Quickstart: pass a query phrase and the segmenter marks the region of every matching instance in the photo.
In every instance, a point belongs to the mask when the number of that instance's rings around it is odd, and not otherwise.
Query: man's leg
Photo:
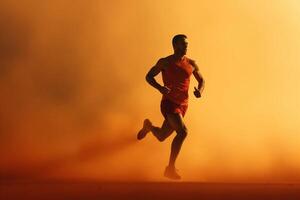
[[[165,119],[163,123],[161,128],[153,126],[150,129],[153,134],[158,140],[162,142],[163,141],[167,138],[172,134],[174,130],[170,125],[166,119]]]
[[[175,162],[177,158],[181,148],[182,144],[184,140],[187,135],[187,129],[183,121],[182,115],[177,113],[173,113],[175,114],[168,114],[167,117],[168,122],[171,127],[175,130],[177,134],[173,140],[171,147],[171,152],[169,161],[169,165],[166,170],[165,175],[169,177],[169,178],[180,179],[180,176],[176,173],[175,168]]]
[[[140,140],[144,138],[150,130],[156,138],[160,141],[164,141],[165,139],[171,135],[174,130],[170,125],[166,119],[164,121],[161,128],[153,126],[149,119],[145,119],[144,122],[143,128],[140,130],[137,136],[138,139]]]

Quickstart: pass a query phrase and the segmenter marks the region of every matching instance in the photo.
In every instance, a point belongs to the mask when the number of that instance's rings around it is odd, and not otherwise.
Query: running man
[[[183,142],[186,136],[188,131],[183,119],[188,107],[188,93],[191,73],[193,74],[198,83],[198,87],[194,89],[194,94],[196,98],[200,98],[204,85],[204,80],[194,60],[191,59],[186,56],[187,48],[188,44],[186,35],[180,34],[173,37],[172,42],[174,54],[158,60],[157,64],[150,69],[146,76],[146,81],[162,94],[161,106],[160,104],[161,112],[164,117],[164,122],[160,128],[153,125],[152,124],[149,119],[144,119],[143,128],[138,132],[137,139],[142,140],[150,130],[158,140],[162,142],[172,134],[175,129],[176,135],[172,141],[170,158],[169,159],[169,165],[165,168],[164,176],[173,179],[179,179],[181,178],[175,167],[175,162],[180,151]],[[161,72],[164,86],[160,85],[154,78]]]

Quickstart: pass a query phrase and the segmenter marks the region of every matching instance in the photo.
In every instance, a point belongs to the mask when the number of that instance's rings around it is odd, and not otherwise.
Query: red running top
[[[170,93],[163,95],[162,99],[164,100],[166,99],[180,105],[187,105],[188,103],[188,93],[190,81],[190,77],[193,72],[194,68],[193,67],[190,63],[190,59],[185,56],[184,56],[182,60],[176,61],[175,60],[173,56],[174,55],[172,55],[165,58],[168,64],[167,65],[162,71],[162,77],[164,85],[165,86],[171,89]]]

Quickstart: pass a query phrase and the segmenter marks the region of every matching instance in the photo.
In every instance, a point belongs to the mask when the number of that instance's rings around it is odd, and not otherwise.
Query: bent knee
[[[169,135],[170,134],[166,135],[163,135],[159,137],[158,138],[159,141],[162,142],[166,140],[167,137],[168,139]]]
[[[177,135],[183,138],[185,138],[187,136],[188,132],[187,128],[185,127],[183,127],[183,128],[177,131]]]

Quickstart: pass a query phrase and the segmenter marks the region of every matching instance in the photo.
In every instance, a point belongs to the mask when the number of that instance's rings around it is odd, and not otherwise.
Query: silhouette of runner
[[[164,176],[173,179],[179,179],[181,178],[175,167],[175,162],[188,131],[183,119],[188,107],[188,92],[191,74],[193,74],[198,82],[198,88],[194,87],[194,94],[196,98],[200,98],[204,85],[204,80],[194,60],[191,59],[186,56],[187,48],[188,44],[186,35],[180,34],[174,36],[172,40],[173,50],[174,48],[174,54],[158,60],[157,64],[150,69],[146,76],[147,82],[162,94],[161,107],[161,112],[165,118],[161,128],[152,125],[149,119],[145,119],[142,128],[138,133],[136,138],[139,140],[143,139],[150,130],[159,141],[163,141],[172,134],[175,129],[176,135],[173,140],[171,147],[171,152],[169,160],[169,165],[165,168]],[[161,71],[164,87],[157,83],[154,77],[160,73]]]

